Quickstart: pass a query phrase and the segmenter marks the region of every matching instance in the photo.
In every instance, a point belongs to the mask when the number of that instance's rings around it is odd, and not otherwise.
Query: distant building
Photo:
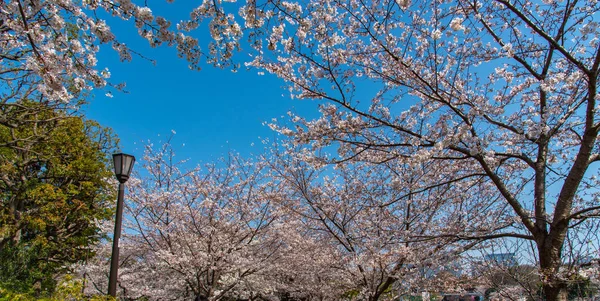
[[[490,264],[507,267],[514,266],[518,265],[518,263],[515,256],[515,253],[495,253],[491,254],[488,254],[484,256],[485,260],[488,264]]]

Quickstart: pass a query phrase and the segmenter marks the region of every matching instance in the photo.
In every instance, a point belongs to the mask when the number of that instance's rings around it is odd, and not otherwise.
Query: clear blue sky
[[[120,138],[122,151],[141,158],[144,141],[150,140],[156,144],[170,136],[172,130],[176,131],[173,141],[179,159],[191,159],[192,163],[211,161],[233,150],[245,154],[261,152],[260,137],[274,137],[275,133],[262,123],[273,118],[279,118],[290,110],[310,116],[317,110],[317,103],[313,101],[290,100],[288,91],[283,88],[284,82],[270,75],[258,75],[258,70],[247,70],[243,68],[236,73],[207,65],[200,71],[190,71],[186,61],[177,57],[175,49],[167,47],[151,48],[146,41],[137,36],[136,30],[131,22],[124,22],[109,18],[109,24],[118,38],[135,50],[156,61],[156,66],[147,60],[134,55],[132,62],[120,63],[117,53],[108,46],[103,46],[99,55],[99,67],[108,67],[111,72],[111,83],[127,82],[126,90],[130,93],[113,93],[113,98],[105,97],[106,90],[97,90],[85,110],[87,118],[97,120],[101,125],[112,128]],[[185,13],[186,7],[168,7],[169,11],[155,12],[160,15],[172,13],[169,17],[183,19],[176,13]],[[240,61],[247,56],[240,54]]]

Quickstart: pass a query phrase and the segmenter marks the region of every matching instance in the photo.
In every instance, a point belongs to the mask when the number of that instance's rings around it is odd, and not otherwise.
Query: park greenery
[[[600,74],[600,2],[591,0],[462,0],[300,0],[203,1],[191,12],[189,20],[167,20],[147,1],[15,0],[0,6],[0,161],[2,193],[0,252],[0,283],[3,295],[52,296],[61,277],[72,274],[80,278],[83,292],[89,295],[105,292],[109,243],[104,238],[111,211],[110,174],[106,158],[116,142],[111,132],[77,114],[86,93],[109,84],[110,71],[98,69],[96,55],[101,44],[110,44],[125,62],[132,59],[131,51],[99,15],[129,20],[152,46],[170,45],[197,70],[205,63],[224,68],[250,67],[275,75],[287,84],[293,98],[320,100],[320,115],[313,120],[290,112],[289,118],[269,125],[280,135],[277,141],[265,141],[265,152],[251,159],[230,153],[221,160],[190,168],[178,164],[169,142],[147,147],[141,171],[128,182],[130,191],[123,237],[119,295],[122,299],[263,300],[387,300],[424,291],[466,291],[475,285],[493,286],[497,297],[561,300],[572,298],[575,290],[590,296],[598,282],[600,196],[597,165],[600,160],[598,86]],[[479,275],[458,273],[455,265],[478,253],[492,253],[497,250],[518,254],[533,267],[501,273],[502,265],[484,265],[490,270]],[[518,281],[493,283],[511,272]],[[198,41],[206,27],[212,41]],[[242,51],[249,60],[244,62],[235,53]]]
[[[17,292],[30,293],[40,296],[53,291],[56,285],[56,276],[69,271],[71,265],[93,256],[92,248],[104,235],[98,226],[99,222],[112,217],[113,182],[108,179],[113,176],[105,154],[115,148],[116,140],[110,130],[100,127],[97,123],[48,108],[37,102],[23,100],[13,103],[3,112],[8,120],[22,120],[16,127],[0,126],[0,185],[2,193],[0,213],[0,287]]]

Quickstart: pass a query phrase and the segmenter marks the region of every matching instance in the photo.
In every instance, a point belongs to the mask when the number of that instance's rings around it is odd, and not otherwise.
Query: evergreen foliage
[[[0,125],[0,219],[0,288],[40,296],[52,292],[56,286],[56,277],[68,271],[71,264],[92,256],[91,246],[101,238],[98,222],[111,217],[111,202],[114,198],[111,179],[112,174],[106,152],[114,149],[117,141],[111,131],[95,122],[44,107],[43,103],[22,101],[12,105],[4,112],[9,119],[22,121],[16,126]],[[28,111],[26,116],[18,115]]]

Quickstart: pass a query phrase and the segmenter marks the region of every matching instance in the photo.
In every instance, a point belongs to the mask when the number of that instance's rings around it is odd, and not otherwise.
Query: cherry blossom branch
[[[593,211],[600,210],[600,206],[593,206],[575,212],[570,215],[567,219],[575,219],[588,218],[588,216],[584,216],[584,214]]]
[[[27,36],[30,44],[32,47],[33,52],[35,53],[37,57],[41,62],[45,63],[45,61],[39,52],[37,48],[37,46],[29,32],[29,28],[26,15],[24,13],[22,5],[21,0],[17,0],[19,11],[21,15],[24,27],[27,32]]]
[[[591,74],[591,70],[587,68],[583,63],[579,61],[569,53],[566,49],[550,36],[543,30],[536,25],[528,18],[518,9],[513,5],[509,2],[505,0],[494,0],[502,4],[511,11],[529,26],[533,30],[540,36],[548,42],[556,49],[566,58],[578,67],[580,70],[589,75]]]

